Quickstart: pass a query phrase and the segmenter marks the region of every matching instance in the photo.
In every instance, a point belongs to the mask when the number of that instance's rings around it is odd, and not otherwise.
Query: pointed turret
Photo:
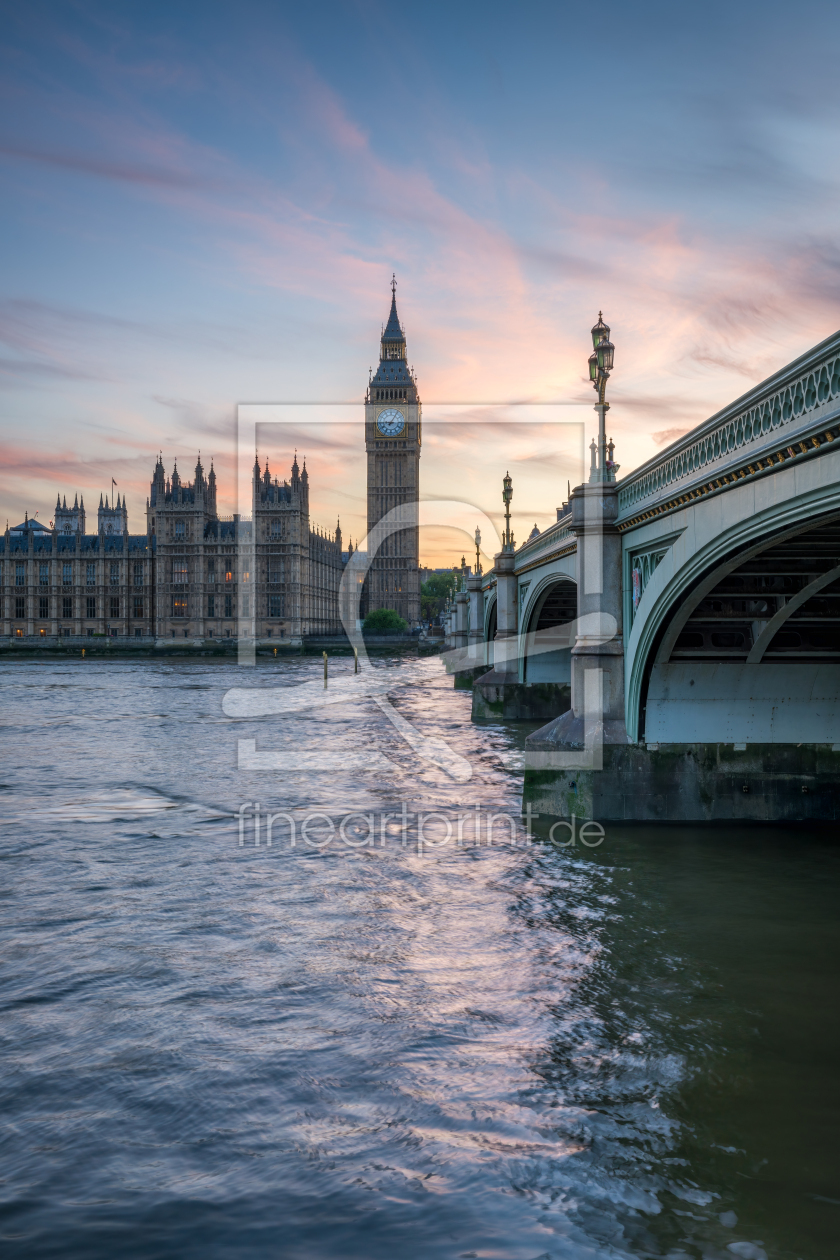
[[[392,276],[392,298],[388,321],[383,331],[381,341],[381,360],[395,360],[406,361],[406,349],[405,334],[399,319],[396,303],[396,283],[395,276]]]
[[[150,485],[150,506],[153,507],[162,503],[165,495],[165,475],[162,458],[162,454],[160,452],[154,468],[152,481]]]

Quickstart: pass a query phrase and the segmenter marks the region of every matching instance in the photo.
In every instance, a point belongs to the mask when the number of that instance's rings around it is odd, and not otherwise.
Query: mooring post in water
[[[359,670],[358,661],[358,649],[354,646],[354,674],[358,674]]]
[[[324,689],[327,689],[328,683],[328,659],[326,651],[323,652],[324,670]]]

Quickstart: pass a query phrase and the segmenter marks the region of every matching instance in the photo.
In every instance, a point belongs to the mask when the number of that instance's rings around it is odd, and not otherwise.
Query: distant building
[[[218,516],[215,471],[206,474],[198,458],[192,481],[182,481],[176,465],[167,478],[161,455],[156,462],[146,506],[146,528],[143,534],[130,534],[125,498],[100,496],[96,533],[87,534],[84,501],[77,495],[68,509],[66,497],[57,499],[52,529],[28,517],[0,539],[3,634],[16,636],[97,635],[190,639],[248,637],[299,642],[307,636],[342,632],[337,600],[343,571],[353,547],[343,551],[340,525],[332,533],[315,526],[310,519],[308,472],[294,457],[289,480],[280,481],[256,463],[252,473],[252,519]],[[370,380],[365,400],[368,532],[396,509],[400,527],[386,538],[374,556],[362,590],[360,614],[378,608],[396,609],[414,630],[420,622],[420,588],[418,515],[421,408],[415,376],[407,365],[405,333],[397,315],[394,281],[389,319],[382,332],[379,367]]]
[[[58,502],[52,530],[27,516],[22,524],[6,531],[0,543],[3,633],[16,636],[93,635],[196,639],[237,637],[243,629],[259,638],[299,641],[307,635],[339,633],[338,588],[349,552],[343,552],[340,526],[332,535],[310,522],[308,473],[293,460],[290,481],[272,479],[268,467],[253,466],[253,519],[219,518],[216,508],[216,476],[212,467],[206,478],[199,459],[192,482],[183,482],[175,466],[167,479],[161,457],[156,463],[147,501],[145,534],[130,534],[125,500],[100,499],[97,534],[86,534],[84,504],[77,498],[69,509],[65,499]]]

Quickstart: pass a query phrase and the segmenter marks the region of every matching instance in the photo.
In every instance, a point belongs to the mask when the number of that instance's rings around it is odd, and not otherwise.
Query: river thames
[[[838,851],[834,834],[797,829],[614,827],[591,849],[536,821],[532,843],[521,826],[471,829],[475,807],[519,820],[525,726],[470,723],[470,696],[433,664],[419,681],[400,661],[380,661],[397,714],[423,737],[443,741],[470,773],[459,780],[419,754],[375,699],[239,721],[226,716],[222,699],[232,686],[292,688],[321,679],[321,660],[300,657],[240,670],[231,661],[21,662],[4,665],[0,1236],[5,1257],[478,1258],[638,1257],[833,1260],[840,1248],[837,958]],[[239,740],[248,743],[275,766],[239,769]],[[295,843],[281,818],[267,847],[264,814],[286,812],[296,823]],[[337,685],[353,668],[346,657],[330,664]],[[302,838],[306,813],[326,815]]]

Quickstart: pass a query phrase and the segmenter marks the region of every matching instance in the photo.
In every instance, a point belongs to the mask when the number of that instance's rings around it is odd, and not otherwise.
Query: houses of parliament
[[[236,638],[244,632],[259,639],[301,643],[306,637],[340,633],[338,589],[353,546],[344,549],[340,524],[331,532],[317,527],[310,518],[308,471],[294,457],[288,478],[281,480],[254,462],[251,518],[218,516],[216,476],[213,466],[206,475],[199,456],[191,480],[182,480],[176,465],[167,477],[161,455],[156,462],[147,499],[145,533],[130,534],[125,499],[100,497],[95,532],[88,532],[83,496],[67,507],[66,497],[57,501],[51,529],[30,517],[0,538],[4,634],[15,637],[102,636],[194,640]],[[379,365],[369,382],[365,398],[368,535],[381,521],[398,520],[372,558],[363,589],[360,617],[377,608],[393,608],[415,629],[420,619],[419,536],[417,522],[421,436],[421,406],[415,377],[407,366],[405,333],[397,314],[395,286],[392,281],[391,308],[381,336]]]

